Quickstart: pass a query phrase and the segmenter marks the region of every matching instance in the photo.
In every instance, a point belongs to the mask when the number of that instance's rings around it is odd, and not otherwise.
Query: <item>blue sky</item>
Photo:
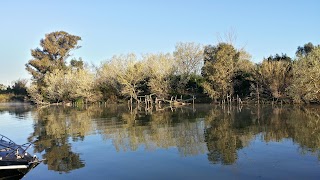
[[[320,45],[320,0],[307,0],[303,1],[293,0],[244,0],[240,1],[234,0],[153,0],[118,0],[114,1],[102,0],[56,0],[52,1],[46,0],[2,0],[0,4],[0,83],[7,85],[13,81],[22,78],[30,78],[24,67],[31,57],[30,50],[39,47],[39,41],[45,34],[55,31],[63,30],[71,34],[77,35],[82,37],[80,44],[83,47],[71,53],[76,57],[82,57],[85,62],[92,63],[96,65],[116,54],[133,52],[137,54],[163,52],[173,52],[176,42],[195,42],[205,45],[210,44],[214,46],[217,42],[217,32],[222,34],[232,29],[236,30],[237,37],[236,44],[238,48],[243,47],[251,54],[253,62],[259,62],[265,57],[279,53],[286,53],[293,57],[298,46],[310,42]]]

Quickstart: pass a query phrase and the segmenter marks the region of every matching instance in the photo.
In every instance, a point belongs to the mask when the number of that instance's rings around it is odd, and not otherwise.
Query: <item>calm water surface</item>
[[[224,107],[205,105],[186,106],[179,108],[168,108],[150,110],[140,109],[129,110],[126,106],[116,106],[99,107],[95,106],[78,108],[65,107],[50,107],[38,109],[24,105],[0,105],[0,134],[7,136],[17,143],[33,142],[34,146],[28,151],[47,160],[26,175],[23,179],[152,179],[295,179],[320,179],[320,107],[275,107],[265,106]]]

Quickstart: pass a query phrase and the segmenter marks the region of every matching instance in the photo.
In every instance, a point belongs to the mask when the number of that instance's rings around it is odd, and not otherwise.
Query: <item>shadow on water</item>
[[[301,108],[293,107],[245,106],[240,109],[236,107],[222,107],[204,104],[204,105],[189,106],[149,111],[137,108],[130,110],[125,106],[118,105],[103,107],[94,106],[78,108],[56,106],[32,110],[32,116],[34,120],[34,131],[27,140],[34,143],[34,152],[42,153],[49,170],[61,172],[67,172],[85,167],[85,159],[81,159],[81,154],[74,151],[72,147],[74,142],[83,142],[88,135],[98,135],[104,140],[111,140],[113,146],[117,152],[137,151],[140,147],[147,151],[152,151],[158,149],[176,148],[181,157],[207,154],[210,163],[227,165],[236,163],[239,150],[249,146],[258,135],[263,142],[280,141],[284,139],[290,139],[299,146],[301,154],[310,153],[319,157],[320,141],[320,109],[316,107]]]

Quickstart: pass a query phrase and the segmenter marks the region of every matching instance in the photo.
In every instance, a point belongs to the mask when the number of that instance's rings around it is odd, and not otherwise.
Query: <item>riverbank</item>
[[[12,93],[7,93],[5,94],[0,94],[0,103],[17,102],[26,102],[27,97],[23,95],[16,95]]]

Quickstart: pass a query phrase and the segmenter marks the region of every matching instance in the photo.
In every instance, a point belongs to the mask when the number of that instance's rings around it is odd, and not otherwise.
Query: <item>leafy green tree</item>
[[[62,70],[67,68],[66,64],[66,60],[70,55],[70,51],[81,47],[77,45],[79,40],[81,40],[81,37],[69,34],[63,31],[57,31],[45,35],[45,39],[41,39],[40,44],[41,48],[32,49],[31,54],[33,58],[26,64],[26,69],[32,76],[34,81],[38,83],[42,83],[44,76],[47,72],[53,72],[54,69],[58,69]]]
[[[251,60],[251,55],[246,52],[247,51],[241,50],[239,60],[236,62],[235,67],[234,74],[232,78],[234,93],[234,95],[238,95],[241,98],[249,97],[252,92],[251,88],[252,86],[255,82],[254,80],[255,66],[250,60]]]
[[[46,103],[54,101],[57,102],[66,100],[71,97],[67,98],[66,94],[62,95],[63,94],[61,89],[57,92],[58,91],[53,91],[52,86],[61,86],[69,80],[65,79],[59,76],[53,78],[53,76],[63,74],[63,77],[69,73],[70,69],[83,69],[83,63],[82,59],[78,60],[71,60],[71,66],[67,66],[66,59],[71,56],[70,52],[75,49],[80,48],[78,45],[78,41],[81,40],[81,37],[69,34],[63,31],[57,31],[45,35],[45,38],[40,40],[40,48],[32,49],[31,54],[33,58],[26,64],[26,70],[32,75],[33,81],[28,91],[30,95],[32,100],[37,103]],[[68,86],[61,88],[64,89],[70,85],[67,82]],[[57,82],[52,84],[51,80],[54,82]],[[54,78],[58,81],[53,81]],[[52,96],[57,95],[57,98]]]
[[[191,74],[190,76],[190,80],[188,82],[186,86],[187,89],[191,96],[192,95],[198,95],[196,94],[200,95],[203,94],[203,89],[202,84],[204,83],[205,79],[200,75],[195,74]]]
[[[275,57],[271,56],[263,60],[262,63],[257,66],[256,77],[256,82],[260,85],[263,97],[268,99],[272,98],[281,99],[287,98],[287,94],[286,92],[287,88],[291,85],[292,81],[292,63],[291,58],[290,58],[285,55],[281,56],[277,55]]]
[[[3,92],[7,90],[7,86],[6,86],[2,84],[0,84],[0,92]]]
[[[18,79],[20,80],[16,80],[13,85],[11,89],[14,94],[17,95],[22,95],[26,96],[27,94],[27,82],[29,82],[25,79]]]
[[[305,56],[309,54],[312,50],[316,48],[310,41],[309,43],[305,44],[303,44],[305,45],[301,47],[301,46],[298,47],[296,52],[296,56]]]
[[[232,78],[234,74],[236,62],[239,60],[240,53],[230,44],[224,43],[220,43],[216,46],[206,46],[204,52],[204,66],[202,70],[202,74],[206,80],[203,84],[204,89],[211,98],[215,100],[220,99],[224,99],[227,94],[233,94],[233,87]]]
[[[271,55],[267,58],[263,60],[272,61],[279,61],[292,62],[292,59],[288,56],[287,55],[282,53],[281,55],[277,54],[274,56]]]
[[[48,104],[48,101],[46,100],[45,99],[42,93],[41,94],[41,89],[43,89],[43,87],[38,87],[38,85],[34,83],[33,82],[27,90],[28,93],[30,97],[30,100],[36,104],[40,105],[43,104]]]
[[[79,60],[75,59],[72,59],[70,62],[70,64],[71,68],[76,69],[84,69],[84,63],[82,59],[83,58],[79,58]]]
[[[316,47],[310,52],[304,56],[298,56],[297,60],[294,62],[293,67],[293,82],[289,89],[290,94],[293,99],[295,103],[303,103],[301,102],[308,103],[319,103],[320,101],[320,46]]]

